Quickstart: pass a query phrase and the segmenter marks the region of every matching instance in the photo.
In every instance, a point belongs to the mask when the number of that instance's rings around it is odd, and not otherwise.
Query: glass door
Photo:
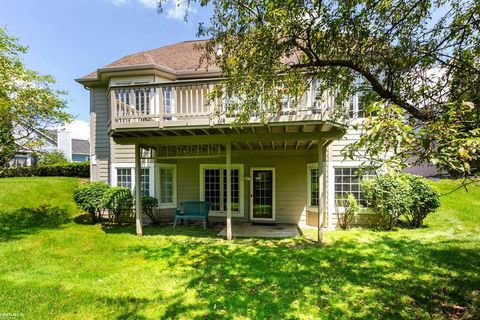
[[[251,196],[250,194],[251,202],[250,209],[252,221],[275,221],[275,168],[252,168],[251,171]]]

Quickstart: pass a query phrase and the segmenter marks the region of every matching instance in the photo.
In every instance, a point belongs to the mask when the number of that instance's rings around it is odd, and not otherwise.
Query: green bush
[[[418,228],[423,225],[423,221],[429,213],[434,212],[440,205],[440,195],[432,186],[428,184],[425,178],[409,174],[402,174],[401,178],[409,184],[411,192],[410,199],[411,200],[409,209],[405,212],[404,216],[411,227]]]
[[[150,196],[143,196],[142,199],[142,208],[143,214],[147,215],[151,220],[152,224],[159,225],[160,223],[160,217],[156,211],[155,209],[158,207],[158,199]]]
[[[73,196],[74,200],[79,207],[83,210],[87,212],[91,215],[92,222],[94,223],[100,220],[102,212],[104,208],[104,198],[106,191],[111,188],[108,184],[101,182],[87,182],[89,183],[82,184],[76,187],[73,192]]]
[[[79,162],[77,163],[70,163],[51,165],[40,166],[26,167],[17,167],[7,168],[2,171],[0,169],[0,178],[7,177],[20,177],[43,176],[56,176],[75,177],[88,178],[90,175],[90,166],[89,162]]]
[[[134,217],[133,213],[133,209],[134,199],[132,194],[130,190],[126,188],[122,187],[110,187],[105,193],[104,198],[105,208],[107,208],[109,212],[109,221],[119,224],[123,222],[128,222],[132,221]]]
[[[361,184],[363,195],[369,208],[379,216],[379,226],[387,230],[395,228],[400,217],[406,213],[411,207],[411,189],[409,183],[402,179],[400,179],[398,175],[390,174],[386,174],[370,179],[364,180]]]
[[[356,199],[352,194],[348,194],[348,197],[345,199],[339,200],[344,208],[344,212],[340,212],[337,208],[337,222],[339,227],[344,230],[350,227],[352,223],[358,214],[360,210],[360,205]]]

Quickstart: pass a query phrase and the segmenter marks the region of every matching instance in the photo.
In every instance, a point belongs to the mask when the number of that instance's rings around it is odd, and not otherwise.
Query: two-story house
[[[359,133],[328,119],[328,108],[333,102],[333,98],[316,99],[315,87],[305,93],[299,106],[272,116],[266,124],[253,117],[250,122],[241,126],[232,126],[232,117],[210,117],[216,105],[206,97],[222,76],[221,70],[213,66],[204,69],[198,65],[201,53],[194,47],[199,41],[188,41],[126,56],[77,80],[90,91],[90,120],[92,153],[92,181],[102,181],[136,190],[137,200],[144,193],[158,198],[163,216],[171,219],[179,201],[190,200],[206,200],[212,204],[210,215],[211,220],[227,218],[227,225],[231,217],[236,221],[309,225],[317,225],[320,218],[324,226],[334,227],[336,223],[336,200],[349,193],[361,199],[359,179],[355,172],[360,162],[343,161],[341,150],[344,145],[357,138]],[[363,110],[358,97],[352,97],[347,103],[352,116],[362,116]],[[137,233],[141,233],[141,215],[137,220]]]

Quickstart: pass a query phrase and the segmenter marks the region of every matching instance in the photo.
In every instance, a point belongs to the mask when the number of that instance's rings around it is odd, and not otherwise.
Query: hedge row
[[[51,165],[40,166],[26,167],[22,167],[8,168],[4,170],[0,170],[0,178],[9,177],[19,177],[42,176],[54,176],[77,177],[88,178],[90,175],[90,167],[89,162],[79,162],[77,163],[71,163]]]

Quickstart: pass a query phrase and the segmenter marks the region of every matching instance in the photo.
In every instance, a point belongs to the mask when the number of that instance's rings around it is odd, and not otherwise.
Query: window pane
[[[132,168],[118,168],[117,171],[117,186],[122,187],[124,187],[130,189],[132,188],[131,169]]]
[[[135,104],[136,110],[142,112],[140,113],[149,114],[150,106],[150,90],[146,89],[136,89],[135,92]]]
[[[238,212],[239,210],[239,170],[237,169],[231,169],[231,190],[232,194],[231,199],[232,211],[234,211]],[[227,175],[226,170],[223,170],[223,210],[226,211],[227,209],[227,183],[226,185]]]
[[[164,87],[163,91],[164,95],[165,113],[169,114],[170,113],[172,112],[171,108],[172,104],[172,91],[171,87]]]
[[[141,169],[141,190],[143,195],[150,195],[150,169],[148,168],[144,168],[146,169]]]
[[[174,185],[173,176],[173,172],[174,168],[170,168],[162,167],[159,170],[160,181],[159,182],[160,203],[163,204],[169,204],[173,203],[173,189]]]
[[[310,206],[318,206],[319,202],[318,201],[319,194],[318,183],[318,169],[310,169],[310,175],[311,179],[310,184],[311,187],[310,192]]]
[[[211,211],[220,211],[220,169],[205,169],[204,174],[204,197],[205,201],[211,202]]]
[[[335,168],[334,186],[335,194],[335,205],[338,207],[343,207],[348,194],[352,194],[363,206],[365,203],[360,190],[360,184],[363,177],[356,176],[357,168],[353,167],[348,167],[346,168]]]

